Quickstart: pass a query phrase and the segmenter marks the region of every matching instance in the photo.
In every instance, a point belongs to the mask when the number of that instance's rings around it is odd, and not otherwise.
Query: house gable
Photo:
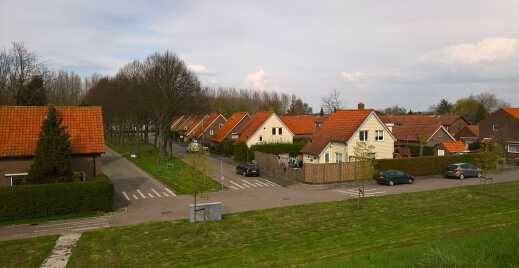
[[[249,148],[253,145],[260,143],[292,143],[294,134],[287,126],[275,113],[271,113],[269,117],[260,125],[256,128],[251,136],[249,136],[245,143],[246,143]],[[276,128],[275,133],[277,134],[272,134],[272,128]],[[283,129],[281,134],[279,134],[279,128]]]

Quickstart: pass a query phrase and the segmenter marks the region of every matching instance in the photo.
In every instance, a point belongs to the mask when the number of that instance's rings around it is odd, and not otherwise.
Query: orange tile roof
[[[519,119],[519,108],[504,108],[503,110],[511,115],[516,118]]]
[[[442,146],[447,152],[452,153],[456,153],[468,151],[465,143],[461,141],[449,141],[447,142],[442,142],[441,144]]]
[[[338,110],[326,119],[318,130],[314,133],[310,142],[309,142],[303,147],[302,152],[316,155],[319,154],[330,141],[346,142],[351,137],[364,121],[373,111],[372,109],[363,109],[361,110]]]
[[[422,135],[427,141],[433,135],[441,126],[440,122],[435,124],[410,124],[398,126],[394,126],[392,129],[392,132],[396,139],[402,141],[414,141],[418,142],[418,135]]]
[[[189,122],[187,122],[185,126],[187,127],[186,131],[186,135],[188,136],[192,135],[195,130],[201,127],[202,119],[203,121],[204,116],[192,116]]]
[[[469,125],[464,128],[466,128],[472,133],[473,133],[475,137],[479,137],[480,129],[478,125]]]
[[[170,129],[172,130],[176,130],[180,123],[184,121],[185,115],[179,115],[181,116],[176,116],[172,118]]]
[[[386,115],[381,117],[384,123],[393,123],[396,125],[403,125],[414,124],[412,125],[421,124],[436,124],[440,123],[443,125],[449,126],[459,119],[463,120],[469,123],[463,116],[452,114],[437,115],[425,114],[421,114],[417,115],[413,114],[414,115]]]
[[[228,119],[224,124],[210,139],[217,142],[222,142],[231,132],[245,117],[249,116],[247,112],[234,112]]]
[[[240,135],[238,142],[246,142],[256,131],[273,113],[271,112],[258,112],[254,114],[253,114],[249,122]]]
[[[199,138],[204,134],[205,130],[209,127],[215,122],[217,118],[221,116],[225,119],[221,114],[217,113],[212,113],[202,119],[201,127],[199,127],[194,131],[193,136],[197,138]]]
[[[31,156],[34,154],[41,130],[42,125],[48,110],[47,106],[0,106],[0,157]],[[70,136],[71,148],[73,154],[88,154],[101,153],[105,152],[103,123],[101,107],[62,106],[64,107],[56,107],[57,113],[61,116],[63,124],[67,129]]]
[[[286,116],[281,116],[281,120],[286,124],[288,128],[290,128],[295,135],[309,135],[313,134],[316,129],[316,122],[323,122],[328,116],[312,115],[284,115]]]

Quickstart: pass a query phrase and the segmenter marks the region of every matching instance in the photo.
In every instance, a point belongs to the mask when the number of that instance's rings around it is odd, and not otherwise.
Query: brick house
[[[493,139],[502,145],[508,156],[515,157],[519,157],[519,108],[503,108],[491,114],[480,122],[479,125],[480,137],[483,139]]]
[[[191,138],[198,141],[203,144],[208,144],[210,136],[214,135],[219,129],[223,127],[224,123],[226,122],[226,118],[222,115],[218,113],[212,113],[203,117],[193,129],[191,133],[186,134]]]
[[[213,146],[218,146],[225,140],[229,140],[234,141],[238,139],[241,133],[250,121],[250,115],[246,112],[234,112],[225,122],[213,135],[208,138]]]
[[[27,173],[32,163],[42,125],[49,108],[45,106],[0,106],[0,186],[11,185],[12,182],[16,182],[16,176]],[[100,174],[100,156],[105,150],[103,123],[101,107],[96,107],[62,106],[64,107],[56,107],[57,113],[61,117],[70,137],[72,156],[72,171],[82,174],[84,179],[90,179]]]

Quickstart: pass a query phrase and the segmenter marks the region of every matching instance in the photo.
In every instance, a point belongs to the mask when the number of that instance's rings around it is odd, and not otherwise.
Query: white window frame
[[[325,163],[329,163],[330,161],[329,162],[330,158],[329,160],[330,156],[329,158],[329,152],[326,152],[324,156],[325,159]]]
[[[343,156],[342,158],[343,154],[342,153],[336,152],[335,155],[336,159],[336,163],[342,163],[343,161]]]
[[[282,127],[279,127],[278,130],[278,135],[282,135]]]
[[[259,141],[262,142],[263,141],[263,137],[261,136],[259,136]]]
[[[209,134],[212,135],[214,134],[214,130],[212,129],[210,129]]]
[[[271,135],[272,133],[272,135],[276,135],[276,128],[274,127],[272,127]]]
[[[359,141],[363,142],[367,142],[369,138],[369,134],[368,130],[360,130],[359,133]],[[362,134],[365,133],[365,135]]]
[[[385,134],[383,130],[376,130],[375,133],[375,141],[384,141],[385,137],[385,135],[383,134]],[[378,135],[381,134],[380,136]]]

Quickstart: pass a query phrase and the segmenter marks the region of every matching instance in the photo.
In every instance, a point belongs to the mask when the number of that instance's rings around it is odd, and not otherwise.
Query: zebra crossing
[[[175,197],[176,195],[175,193],[168,188],[165,187],[165,188],[157,190],[153,188],[147,189],[149,190],[144,190],[138,189],[134,191],[121,191],[121,193],[126,200],[128,201],[135,200],[152,199],[159,198],[166,198]]]
[[[271,181],[266,179],[262,179],[258,178],[259,179],[238,179],[228,180],[229,184],[226,186],[231,189],[235,191],[240,190],[244,190],[253,188],[272,187],[281,187],[281,186]]]
[[[384,194],[386,192],[384,191],[379,191],[378,192],[376,188],[365,188],[363,191],[358,188],[353,188],[355,189],[336,190],[332,190],[332,191],[347,195],[347,196],[352,197],[371,197]]]

